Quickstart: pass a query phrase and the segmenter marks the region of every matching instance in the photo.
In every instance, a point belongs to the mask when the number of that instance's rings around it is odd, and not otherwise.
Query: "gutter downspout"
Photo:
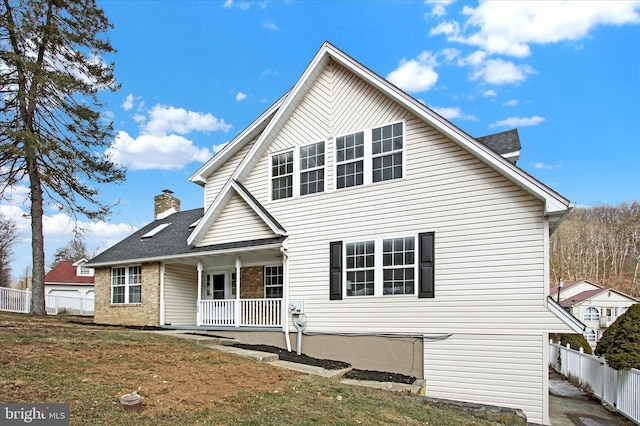
[[[283,287],[284,285],[283,294],[283,301],[282,318],[285,337],[288,352],[292,352],[289,330],[289,259],[284,247],[280,247],[280,250],[283,256],[283,270],[284,278]]]

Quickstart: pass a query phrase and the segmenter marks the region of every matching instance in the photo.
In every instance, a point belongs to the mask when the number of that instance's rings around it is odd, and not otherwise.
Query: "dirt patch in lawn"
[[[25,315],[0,315],[0,369],[5,370],[0,376],[0,400],[14,402],[69,402],[74,413],[74,395],[108,388],[111,395],[96,395],[95,405],[118,404],[122,395],[136,391],[143,397],[144,412],[153,415],[174,410],[213,409],[219,404],[231,401],[242,393],[283,392],[297,373],[202,347],[191,342],[141,331],[132,331],[121,328],[79,324],[82,320],[59,317],[36,317]]]

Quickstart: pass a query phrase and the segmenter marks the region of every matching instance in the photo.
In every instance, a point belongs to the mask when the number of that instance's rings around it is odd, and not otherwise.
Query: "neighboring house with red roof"
[[[94,269],[86,267],[87,259],[84,258],[77,261],[63,261],[54,266],[45,276],[45,288],[46,302],[48,313],[56,313],[63,310],[69,313],[93,315],[94,307]]]
[[[558,291],[559,287],[555,287],[550,290],[550,295],[575,317],[584,323],[586,327],[584,334],[591,346],[595,347],[601,338],[605,330],[621,315],[626,312],[628,308],[640,301],[615,289],[606,287],[588,280],[578,280],[576,281],[564,282],[560,288],[560,294],[558,299]]]

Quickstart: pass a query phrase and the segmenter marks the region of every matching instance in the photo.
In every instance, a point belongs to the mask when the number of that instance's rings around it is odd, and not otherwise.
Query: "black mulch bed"
[[[293,362],[320,367],[329,370],[336,370],[350,367],[349,363],[338,361],[314,358],[304,354],[298,355],[295,351],[289,352],[285,349],[267,345],[235,344],[231,346],[235,347],[278,354],[281,360]],[[394,373],[377,371],[352,369],[345,374],[344,378],[362,380],[411,384],[415,382],[416,377]]]
[[[304,354],[298,355],[295,351],[289,352],[287,350],[272,346],[263,345],[239,344],[235,344],[230,346],[246,349],[278,354],[281,360],[293,362],[320,367],[329,370],[337,370],[350,367],[350,364],[344,362],[314,358]]]
[[[378,371],[364,370],[352,369],[343,376],[347,379],[366,380],[384,382],[390,382],[408,384],[412,384],[416,381],[416,377],[412,376],[407,376],[402,374]]]

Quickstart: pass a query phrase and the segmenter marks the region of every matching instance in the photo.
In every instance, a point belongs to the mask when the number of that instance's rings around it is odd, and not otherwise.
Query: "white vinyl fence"
[[[603,358],[583,353],[582,348],[578,351],[562,346],[558,343],[549,342],[549,362],[553,369],[567,377],[577,380],[580,386],[588,390],[604,404],[608,405],[631,420],[640,425],[640,370],[635,369],[619,371],[613,369],[608,366]]]
[[[62,313],[77,315],[85,315],[90,316],[94,314],[94,297],[78,296],[66,296],[54,293],[45,295],[45,305],[47,314],[51,315],[55,315]]]
[[[56,315],[59,313],[64,313],[78,315],[86,315],[90,316],[94,314],[94,301],[93,297],[79,296],[65,296],[57,294],[47,294],[45,297],[45,306],[47,314],[52,315]],[[30,313],[31,295],[30,290],[22,290],[0,287],[0,311],[4,311],[22,313]]]
[[[0,311],[4,311],[22,313],[30,313],[30,290],[21,290],[3,287],[0,287]]]

